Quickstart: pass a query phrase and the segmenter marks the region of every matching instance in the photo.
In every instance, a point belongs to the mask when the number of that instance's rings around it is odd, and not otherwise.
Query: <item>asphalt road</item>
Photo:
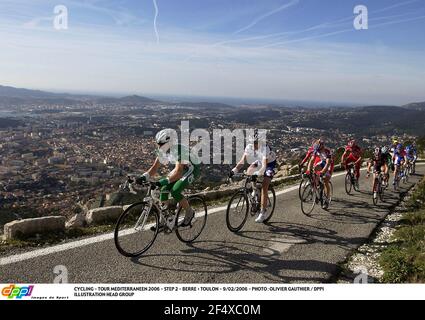
[[[344,190],[344,175],[333,177],[334,189],[334,200],[328,212],[317,207],[310,218],[301,213],[297,189],[277,196],[276,212],[268,225],[256,224],[251,217],[239,234],[233,234],[226,227],[224,210],[210,215],[203,233],[194,244],[188,245],[179,242],[175,234],[168,235],[160,234],[152,248],[140,258],[132,259],[121,256],[115,248],[113,241],[109,235],[98,238],[96,243],[76,242],[74,248],[62,251],[63,247],[52,247],[52,253],[36,251],[29,256],[20,255],[0,257],[0,283],[52,283],[55,277],[54,268],[59,265],[67,266],[69,283],[254,283],[329,282],[338,270],[338,264],[344,261],[350,252],[365,242],[378,224],[399,201],[399,193],[387,192],[385,196],[386,203],[373,206],[370,190],[370,181],[365,181],[363,171],[361,182],[361,191],[349,197]],[[417,175],[411,177],[409,183],[401,187],[402,192],[420,180],[425,170],[424,166],[417,166]]]

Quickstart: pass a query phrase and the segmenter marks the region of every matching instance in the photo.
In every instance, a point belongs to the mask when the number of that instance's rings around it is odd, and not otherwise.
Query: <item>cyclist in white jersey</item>
[[[276,163],[276,156],[268,144],[260,144],[259,141],[258,131],[256,128],[254,131],[253,143],[247,145],[244,154],[234,169],[232,169],[231,174],[232,175],[238,172],[243,167],[246,161],[250,164],[246,174],[263,177],[261,196],[261,209],[255,221],[258,223],[262,223],[267,217],[267,202],[269,185],[275,173]]]

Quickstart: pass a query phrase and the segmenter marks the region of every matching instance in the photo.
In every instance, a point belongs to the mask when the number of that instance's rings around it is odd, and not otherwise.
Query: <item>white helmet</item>
[[[167,144],[165,143],[169,143],[175,135],[175,131],[172,129],[164,129],[156,134],[155,139],[156,143],[161,146]]]

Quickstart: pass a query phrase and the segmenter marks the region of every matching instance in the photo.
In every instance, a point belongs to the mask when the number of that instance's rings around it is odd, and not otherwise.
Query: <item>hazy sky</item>
[[[154,0],[0,0],[0,84],[48,90],[112,93],[165,94],[335,101],[366,103],[399,104],[425,100],[425,0],[361,0],[156,0],[158,11],[156,15]],[[354,7],[360,4],[367,5],[369,12],[369,30],[359,30],[353,28]],[[68,8],[68,30],[57,30],[53,28],[54,7],[60,3]]]

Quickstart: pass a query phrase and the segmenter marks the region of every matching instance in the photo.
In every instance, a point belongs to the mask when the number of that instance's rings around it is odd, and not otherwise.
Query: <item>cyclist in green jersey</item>
[[[188,226],[194,217],[194,210],[190,207],[188,202],[183,195],[183,190],[193,182],[200,174],[200,163],[199,158],[191,153],[187,147],[176,143],[175,134],[174,130],[170,129],[165,129],[157,133],[155,138],[158,148],[158,155],[150,169],[135,181],[140,184],[149,180],[156,175],[161,164],[173,164],[174,168],[166,177],[162,177],[157,183],[161,188],[160,200],[164,202],[169,201],[168,197],[170,193],[179,205],[186,211],[184,220],[182,226]]]

